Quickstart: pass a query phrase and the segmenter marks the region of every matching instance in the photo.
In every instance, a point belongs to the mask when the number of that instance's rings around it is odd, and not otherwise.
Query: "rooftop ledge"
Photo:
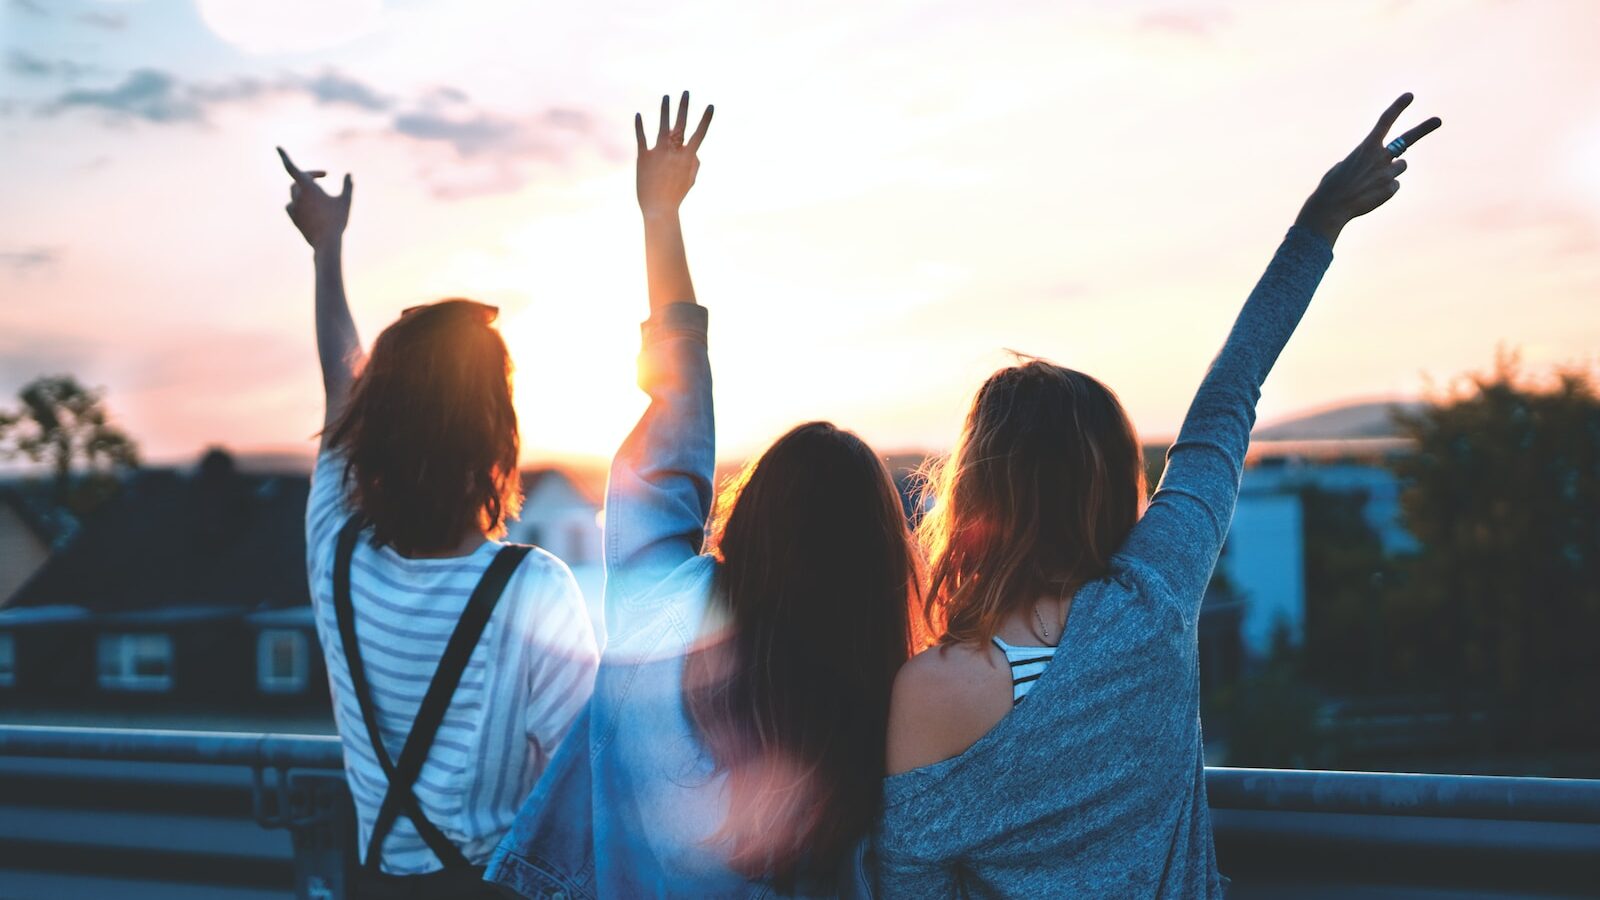
[[[241,840],[266,860],[250,873],[254,891],[268,882],[302,897],[338,897],[342,876],[317,874],[330,856],[307,856],[307,828],[339,844],[351,838],[339,740],[332,736],[24,726],[0,725],[0,849],[0,882],[27,875],[53,891],[91,858],[84,845],[111,844],[125,855],[136,846],[127,879],[148,878],[152,866],[194,882],[238,854]],[[1362,896],[1427,897],[1589,896],[1600,881],[1600,780],[1207,767],[1207,787],[1221,871],[1233,879],[1229,898]],[[145,816],[165,830],[161,842],[143,846],[138,835],[97,835],[79,824],[50,831],[50,818],[78,813],[82,822],[99,821],[109,806],[127,822]],[[235,846],[223,852],[208,842],[224,819],[235,829]],[[185,833],[183,816],[205,809],[206,821]],[[84,790],[84,786],[115,784],[115,791]],[[233,897],[216,886],[206,896]],[[231,782],[214,773],[224,771],[235,772]]]

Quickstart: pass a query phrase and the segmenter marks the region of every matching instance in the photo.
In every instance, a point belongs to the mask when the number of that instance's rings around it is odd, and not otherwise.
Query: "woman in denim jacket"
[[[656,146],[647,148],[642,120],[636,118],[638,198],[644,218],[651,315],[644,327],[638,379],[651,403],[613,461],[608,488],[605,532],[607,645],[593,698],[491,863],[489,878],[528,897],[645,897],[867,896],[870,883],[863,858],[885,768],[885,738],[892,679],[909,654],[917,575],[901,502],[883,462],[856,436],[824,422],[801,425],[780,439],[725,490],[713,521],[714,429],[705,309],[695,303],[677,211],[699,168],[696,153],[712,118],[710,108],[686,141],[687,92],[672,125],[664,96]]]

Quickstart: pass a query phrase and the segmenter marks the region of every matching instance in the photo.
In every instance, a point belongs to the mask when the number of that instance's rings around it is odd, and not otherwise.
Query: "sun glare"
[[[532,220],[507,229],[498,252],[472,261],[471,279],[491,286],[490,294],[504,293],[524,300],[505,304],[500,326],[517,368],[514,382],[525,458],[610,457],[646,402],[634,381],[640,322],[648,313],[638,235],[632,223],[609,206],[574,209],[564,214]]]

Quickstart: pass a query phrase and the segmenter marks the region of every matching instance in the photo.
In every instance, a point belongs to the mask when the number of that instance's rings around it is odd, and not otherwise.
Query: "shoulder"
[[[523,630],[535,643],[563,645],[574,641],[592,648],[595,642],[586,603],[580,587],[567,564],[549,552],[530,545],[508,589],[515,592],[522,610]]]
[[[962,644],[928,649],[914,657],[898,672],[893,689],[888,736],[888,768],[891,775],[932,764],[959,755],[989,731],[1011,710],[1011,681],[1008,667],[999,659],[999,653],[987,644]]]
[[[523,596],[534,596],[553,603],[581,603],[581,593],[574,575],[566,563],[551,553],[536,545],[507,545],[527,548],[519,564],[514,576],[513,589]]]
[[[332,450],[325,450],[318,455],[311,476],[306,511],[307,534],[314,540],[319,540],[338,531],[350,513],[346,492],[345,465],[343,456]]]

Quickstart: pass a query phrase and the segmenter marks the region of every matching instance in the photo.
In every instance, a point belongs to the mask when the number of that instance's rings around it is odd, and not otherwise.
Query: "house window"
[[[257,659],[258,663],[258,688],[264,694],[293,694],[302,692],[307,687],[309,663],[308,657],[309,649],[307,637],[303,632],[289,629],[266,629],[261,632],[258,639]]]
[[[172,689],[173,644],[170,635],[145,633],[141,634],[107,634],[99,636],[98,649],[98,679],[100,687],[107,690],[147,692],[166,692]]]
[[[15,685],[16,678],[15,649],[14,636],[10,633],[0,633],[0,687],[11,687]]]

